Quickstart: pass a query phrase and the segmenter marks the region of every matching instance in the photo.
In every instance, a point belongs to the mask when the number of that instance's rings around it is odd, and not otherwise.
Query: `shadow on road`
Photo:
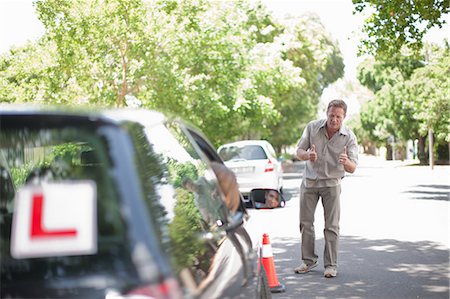
[[[411,190],[409,190],[402,193],[411,194],[411,199],[426,200],[435,200],[450,201],[450,185],[418,185],[416,186],[412,186]]]
[[[323,278],[323,263],[322,256],[324,239],[316,240],[316,247],[319,258],[319,266],[306,274],[293,274],[293,268],[299,265],[300,249],[299,242],[293,242],[293,238],[274,238],[272,244],[273,252],[278,278],[286,287],[286,293],[273,294],[273,298],[426,298],[449,298],[449,251],[440,249],[438,245],[430,242],[403,242],[389,239],[381,240],[371,240],[341,235],[339,255],[339,272],[337,277],[332,279]]]

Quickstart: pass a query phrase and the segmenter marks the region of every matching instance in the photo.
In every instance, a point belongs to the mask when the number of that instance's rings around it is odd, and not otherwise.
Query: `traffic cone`
[[[273,293],[279,293],[285,291],[285,286],[278,281],[278,280],[274,263],[273,255],[268,234],[263,234],[262,251],[262,261],[264,269],[266,273],[269,285],[270,291]]]

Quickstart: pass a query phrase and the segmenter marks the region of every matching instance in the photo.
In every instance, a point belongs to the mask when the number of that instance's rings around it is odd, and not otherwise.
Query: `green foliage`
[[[423,55],[415,55],[404,51],[400,54],[391,56],[388,60],[377,60],[373,57],[366,58],[357,68],[357,77],[361,84],[362,84],[374,92],[380,91],[386,84],[393,85],[400,80],[409,79],[414,71],[416,69],[424,66],[424,59]]]
[[[247,16],[246,28],[251,34],[251,39],[256,41],[258,43],[270,43],[274,42],[274,39],[284,31],[284,27],[277,23],[267,10],[265,6],[261,3],[257,1],[254,1],[245,8],[245,12]]]
[[[20,186],[24,185],[27,178],[31,171],[35,169],[35,165],[31,163],[27,163],[29,164],[24,164],[18,167],[12,167],[10,171],[12,180],[14,185],[16,189]]]
[[[402,64],[395,67],[385,63],[365,61],[360,67],[359,78],[361,82],[376,92],[376,98],[365,105],[361,112],[361,124],[363,129],[367,130],[370,138],[380,144],[387,141],[388,136],[392,136],[404,142],[410,139],[424,139],[432,129],[437,148],[446,143],[450,142],[449,96],[450,84],[448,79],[450,75],[450,48],[447,44],[442,47],[438,46],[425,46],[427,61],[422,63],[422,67],[415,68],[407,77],[408,72],[401,72]],[[405,56],[406,65],[415,65],[414,61],[407,63]],[[425,158],[424,153],[419,153],[420,157]]]
[[[432,57],[426,66],[415,71],[408,82],[406,82],[408,93],[412,99],[409,102],[411,113],[417,123],[420,136],[426,136],[429,129],[432,129],[436,143],[444,144],[450,142],[450,53],[450,47],[448,45],[442,49],[436,48],[432,49]]]
[[[193,194],[182,188],[176,188],[176,196],[177,200],[174,210],[175,216],[169,227],[170,238],[172,241],[172,248],[174,260],[172,264],[176,265],[178,271],[190,265],[196,264],[197,257],[202,256],[205,250],[205,246],[196,242],[200,239],[195,235],[202,232],[201,225],[201,216],[197,208],[196,208]]]
[[[450,12],[449,8],[450,4],[449,0],[413,0],[409,1],[399,0],[353,0],[354,8],[354,13],[369,13],[362,31],[367,35],[362,39],[360,47],[360,52],[371,54],[383,59],[387,59],[396,54],[405,46],[417,53],[421,50],[423,45],[422,41],[423,37],[428,30],[434,26],[441,28],[445,22],[444,15]]]
[[[170,175],[169,176],[172,181],[172,184],[176,187],[181,187],[184,179],[190,179],[195,182],[198,178],[199,174],[198,174],[196,166],[190,162],[182,163],[178,163],[178,162],[174,160],[170,160],[168,163],[168,170]]]
[[[268,97],[273,99],[275,106],[279,112],[278,121],[269,127],[271,135],[262,136],[270,141],[279,151],[283,145],[288,145],[296,142],[299,137],[299,133],[310,120],[316,116],[319,100],[323,90],[330,84],[343,76],[344,70],[343,60],[340,51],[325,30],[316,14],[307,14],[301,17],[285,19],[281,23],[285,29],[282,35],[278,36],[272,46],[279,51],[277,55],[268,51],[268,45],[264,43],[264,51],[279,59],[270,63],[275,66],[280,70],[271,77],[277,80],[266,81],[270,83],[260,92]]]
[[[267,138],[278,148],[295,142],[302,127],[315,116],[322,89],[343,75],[343,62],[341,53],[316,16],[307,16],[285,21],[276,20],[261,3],[254,1],[159,0],[150,2],[141,0],[80,0],[76,1],[36,0],[35,4],[38,16],[46,28],[46,32],[39,42],[19,49],[14,49],[0,58],[0,101],[13,102],[33,102],[81,106],[121,107],[129,105],[128,98],[137,98],[143,108],[155,109],[182,117],[202,130],[215,146],[232,140],[246,138]]]
[[[152,34],[146,21],[144,2],[137,0],[98,1],[94,0],[76,1],[40,0],[36,3],[37,12],[47,31],[46,37],[56,45],[56,76],[52,77],[54,96],[50,96],[48,100],[59,102],[58,98],[68,87],[74,93],[70,102],[99,104],[103,106],[124,106],[125,95],[138,86],[138,82],[149,70],[149,61],[143,59],[151,41],[144,36]]]
[[[54,60],[53,56],[54,48],[42,41],[36,44],[28,44],[21,48],[14,48],[8,53],[0,57],[0,102],[18,103],[29,102],[41,102],[45,96],[51,92],[49,89],[51,85],[49,78],[49,71],[53,66]]]
[[[354,117],[350,119],[350,120],[346,122],[346,126],[350,128],[355,134],[357,137],[359,145],[365,146],[370,144],[373,143],[373,140],[369,134],[369,131],[366,130],[362,127],[361,122],[360,115],[356,116],[358,117]]]
[[[248,55],[249,47],[253,44],[248,38],[248,31],[245,30],[245,19],[238,7],[232,2],[207,2],[193,3],[186,1],[178,4],[170,14],[177,32],[173,32],[166,48],[166,55],[170,60],[166,65],[173,65],[173,74],[176,85],[172,88],[164,86],[152,91],[153,102],[151,107],[176,113],[194,124],[204,131],[207,136],[213,136],[214,142],[219,143],[234,137],[240,132],[236,124],[242,117],[235,107],[240,82],[247,76],[246,68],[249,64]],[[173,96],[165,93],[175,91]]]
[[[390,134],[388,131],[388,123],[387,125],[388,119],[382,114],[382,110],[380,105],[378,105],[377,100],[368,102],[364,107],[363,105],[360,115],[360,119],[362,127],[368,134],[370,140],[372,140],[378,144],[382,144],[386,141]]]
[[[88,148],[76,144],[66,143],[68,144],[54,146],[51,153],[50,158],[51,161],[57,160],[61,160],[71,164],[77,161],[72,161],[73,156],[74,157],[79,157],[82,151],[87,150],[88,150]]]

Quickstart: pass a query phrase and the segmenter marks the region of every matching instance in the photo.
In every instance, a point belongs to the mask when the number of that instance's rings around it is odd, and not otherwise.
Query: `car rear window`
[[[267,159],[267,155],[262,147],[258,145],[246,145],[241,147],[235,146],[231,146],[220,148],[219,154],[224,161],[239,160],[239,159],[252,160],[258,160]]]
[[[42,123],[22,126],[16,124],[9,129],[7,121],[2,121],[2,129],[0,133],[0,149],[1,187],[2,193],[0,199],[0,239],[2,296],[12,296],[19,290],[23,296],[27,296],[24,292],[42,287],[42,294],[46,294],[45,286],[60,286],[69,282],[81,286],[83,279],[94,278],[102,273],[104,280],[97,285],[98,290],[109,284],[116,285],[129,284],[135,275],[132,270],[128,243],[127,228],[121,213],[119,197],[110,170],[113,163],[109,155],[109,143],[94,127],[73,126],[45,127]],[[32,188],[52,188],[52,186],[83,186],[83,182],[93,187],[93,219],[92,231],[95,238],[94,243],[95,249],[90,253],[82,253],[60,254],[28,252],[28,256],[17,256],[12,248],[14,229],[18,213],[17,209],[18,194],[24,190],[35,190]],[[48,198],[43,191],[42,207],[42,223],[45,229],[47,216],[46,211]],[[63,202],[52,214],[69,215],[75,211],[69,211]],[[69,194],[60,193],[55,197],[60,203],[68,200]],[[31,217],[31,222],[35,221],[34,213],[35,197],[32,197],[33,210],[32,214],[26,212],[24,217]],[[89,216],[81,213],[79,218],[86,220]],[[78,189],[72,187],[71,192],[78,194]],[[84,199],[75,195],[75,201]],[[76,298],[82,295],[73,293]],[[32,237],[34,224],[30,231]],[[27,285],[25,289],[19,285]],[[106,277],[111,277],[108,283]]]

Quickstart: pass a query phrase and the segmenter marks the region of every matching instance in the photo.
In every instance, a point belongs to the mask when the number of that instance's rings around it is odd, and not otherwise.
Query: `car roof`
[[[124,122],[137,122],[147,127],[156,125],[164,121],[165,117],[162,113],[151,110],[128,108],[109,109],[93,108],[77,108],[61,106],[48,106],[29,104],[0,104],[0,115],[16,115],[37,116],[41,115],[51,117],[74,117],[80,119],[88,119],[92,121],[105,122],[118,125]]]
[[[114,121],[120,122],[129,121],[134,122],[138,122],[147,127],[151,127],[155,125],[163,122],[166,118],[162,113],[155,111],[151,110],[139,109],[125,108],[120,109],[116,109],[104,111],[103,114],[105,117],[109,118]]]
[[[249,145],[257,145],[264,146],[271,143],[265,140],[240,140],[242,141],[237,141],[230,143],[224,144],[219,147],[239,146],[238,147]]]

